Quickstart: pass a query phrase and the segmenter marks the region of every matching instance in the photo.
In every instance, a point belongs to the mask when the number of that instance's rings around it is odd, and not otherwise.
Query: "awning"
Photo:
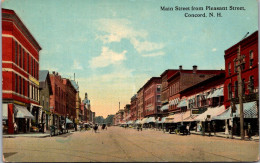
[[[155,120],[156,122],[155,117],[149,117],[146,121],[145,123],[155,122]]]
[[[187,106],[187,104],[186,99],[185,99],[181,100],[181,101],[177,106],[178,108]]]
[[[166,117],[164,117],[159,121],[156,123],[164,123],[166,119]]]
[[[189,117],[184,119],[183,122],[191,122],[195,121],[195,118],[199,115],[193,115],[189,116]]]
[[[141,121],[140,120],[136,120],[135,123],[136,124],[140,124]]]
[[[167,117],[166,118],[164,123],[173,123],[175,121],[173,121],[175,116],[177,115],[175,113],[174,115],[170,115]]]
[[[2,104],[2,120],[7,120],[8,118],[8,104]]]
[[[223,88],[218,88],[220,89],[215,90],[213,94],[212,94],[210,98],[223,96]]]
[[[162,111],[170,109],[169,108],[169,104],[165,104],[167,105],[163,105],[160,109]]]
[[[199,115],[195,118],[195,121],[205,121],[206,119],[209,120],[213,119],[212,118],[221,114],[225,111],[225,109],[224,105],[223,105],[216,107],[212,107],[208,108],[205,112]],[[210,116],[210,118],[207,118],[208,116],[209,114]]]
[[[139,123],[142,124],[146,123],[146,120],[149,118],[146,118],[142,119],[143,120]]]
[[[252,102],[244,103],[243,104],[244,118],[257,118],[257,102],[255,101]],[[240,117],[240,108],[239,104],[236,104],[236,108],[237,108],[235,113],[233,113],[233,117]]]
[[[66,123],[73,123],[70,119],[66,118]]]
[[[34,116],[28,111],[26,107],[18,105],[14,105],[14,108],[17,113],[14,115],[16,115],[15,118],[25,118],[34,119]]]
[[[222,114],[221,114],[217,116],[212,118],[212,120],[223,120],[231,118],[231,108],[226,109]]]
[[[183,120],[187,118],[191,115],[191,111],[189,109],[188,111],[179,113],[177,114],[176,115],[173,121],[175,122],[173,123],[183,122]]]
[[[133,121],[129,121],[125,124],[133,124]]]

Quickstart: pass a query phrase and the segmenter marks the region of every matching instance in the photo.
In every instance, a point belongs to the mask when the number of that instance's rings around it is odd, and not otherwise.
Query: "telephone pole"
[[[241,72],[242,70],[242,66],[244,62],[244,57],[246,56],[241,56],[241,46],[240,44],[243,39],[247,37],[246,36],[250,33],[248,31],[247,33],[240,42],[238,48],[237,59],[236,57],[235,61],[238,62],[237,68],[238,66],[238,77],[237,75],[238,83],[238,91],[240,111],[240,130],[241,140],[244,140],[245,136],[244,129],[244,114],[243,109],[244,111],[243,106],[243,93],[242,86],[243,88],[242,83],[242,76]]]

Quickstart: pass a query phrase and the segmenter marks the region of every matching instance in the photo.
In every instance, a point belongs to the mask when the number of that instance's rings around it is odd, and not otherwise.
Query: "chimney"
[[[196,73],[197,71],[197,65],[194,65],[193,68],[193,73]]]
[[[182,70],[182,65],[180,65],[179,68],[179,70]]]

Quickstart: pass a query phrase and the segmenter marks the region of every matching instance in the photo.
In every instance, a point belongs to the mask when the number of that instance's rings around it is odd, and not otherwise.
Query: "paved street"
[[[19,137],[13,138],[3,138],[3,150],[6,161],[41,162],[51,162],[55,161],[68,162],[78,162],[99,161],[103,162],[108,161],[117,162],[126,161],[130,162],[139,161],[157,161],[161,162],[172,161],[221,161],[219,162],[228,161],[256,161],[258,158],[258,142],[252,141],[244,141],[213,137],[205,137],[198,135],[190,135],[186,136],[164,133],[162,131],[146,130],[139,132],[133,129],[126,129],[119,127],[109,127],[108,130],[100,131],[97,133],[90,131],[77,132],[54,137],[38,138]]]

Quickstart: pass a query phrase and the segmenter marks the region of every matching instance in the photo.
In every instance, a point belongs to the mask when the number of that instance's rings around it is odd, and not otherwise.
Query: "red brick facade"
[[[19,105],[26,108],[30,111],[30,104],[39,105],[39,52],[41,48],[37,42],[27,28],[13,10],[2,9],[2,69],[3,83],[2,87],[3,99],[3,104],[8,104],[8,123],[8,133],[13,133],[13,118],[14,114],[13,113],[13,105]]]
[[[66,104],[66,114],[69,118],[74,120],[76,117],[76,96],[77,92],[71,83],[69,79],[63,79],[63,83],[65,87]]]
[[[157,116],[158,113],[160,113],[161,101],[160,103],[161,95],[161,78],[159,77],[152,77],[144,86],[144,117],[151,116]]]
[[[50,73],[51,84],[53,93],[54,94],[50,96],[50,109],[53,114],[60,116],[66,116],[66,89],[64,83],[63,85],[63,80],[59,74],[54,72],[51,75]]]
[[[169,95],[169,103],[170,103],[169,107],[169,111],[172,112],[179,111],[179,108],[177,108],[178,103],[180,102],[181,96],[179,92],[200,82],[216,75],[222,73],[224,73],[224,70],[197,70],[197,66],[193,66],[193,70],[183,70],[182,68],[172,76],[168,79]]]
[[[225,66],[226,78],[224,86],[224,98],[226,108],[230,107],[230,100],[233,98],[238,98],[238,85],[237,81],[238,81],[237,77],[238,75],[236,65],[237,67],[237,62],[234,61],[237,57],[238,52],[238,48],[240,45],[240,54],[245,57],[244,59],[244,63],[242,66],[242,74],[243,96],[254,93],[258,93],[258,79],[259,75],[258,68],[258,31],[257,31],[252,34],[243,40],[234,45],[225,51]]]

